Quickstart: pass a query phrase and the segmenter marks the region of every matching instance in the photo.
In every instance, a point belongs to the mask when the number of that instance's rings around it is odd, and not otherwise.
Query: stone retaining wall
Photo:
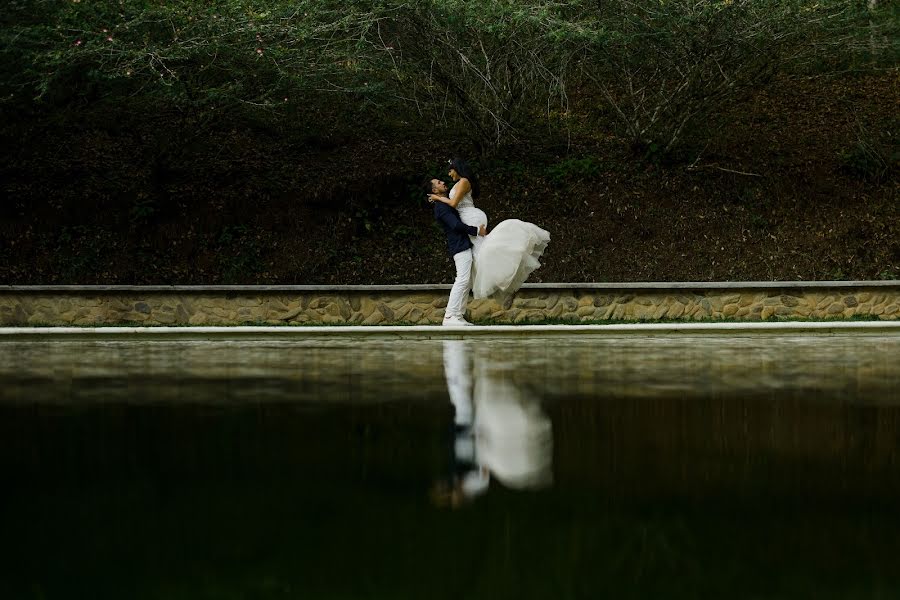
[[[0,286],[0,325],[52,325],[139,324],[143,325],[322,324],[440,324],[450,286],[419,286],[279,286],[145,286]],[[746,283],[705,284],[663,283],[633,284],[535,284],[523,287],[513,300],[504,305],[492,300],[469,302],[469,320],[514,323],[555,319],[576,322],[607,320],[669,320],[688,321],[719,320],[758,321],[772,319],[839,319],[862,315],[887,320],[900,320],[900,282]]]

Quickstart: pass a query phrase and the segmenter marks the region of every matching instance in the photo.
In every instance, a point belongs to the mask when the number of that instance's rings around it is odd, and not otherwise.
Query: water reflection
[[[0,343],[0,531],[5,532],[0,558],[9,576],[0,579],[0,598],[370,598],[591,598],[600,590],[614,598],[900,598],[900,516],[900,337],[796,337],[786,338],[627,338],[479,339],[470,343],[423,340],[153,342],[149,343]]]
[[[485,493],[492,478],[508,488],[520,490],[537,489],[549,486],[552,482],[552,461],[553,443],[551,422],[541,407],[541,399],[515,380],[515,372],[503,368],[503,363],[494,359],[491,347],[464,340],[443,340],[443,362],[448,394],[454,409],[451,461],[453,471],[448,479],[435,485],[432,495],[435,502],[456,507]]]
[[[445,398],[442,340],[245,340],[207,341],[105,342],[0,342],[0,402],[49,403],[123,402],[244,404],[248,402],[361,403]],[[811,400],[900,405],[900,336],[870,337],[839,336],[739,337],[703,337],[675,336],[654,338],[574,336],[562,338],[479,338],[471,352],[487,354],[484,360],[502,368],[505,376],[547,400],[562,397],[678,398],[717,395],[765,397],[787,392],[805,392]]]

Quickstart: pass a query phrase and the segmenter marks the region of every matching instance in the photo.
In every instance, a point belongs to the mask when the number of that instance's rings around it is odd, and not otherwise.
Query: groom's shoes
[[[455,316],[445,317],[442,323],[443,326],[472,326],[472,323],[466,321],[463,317]]]

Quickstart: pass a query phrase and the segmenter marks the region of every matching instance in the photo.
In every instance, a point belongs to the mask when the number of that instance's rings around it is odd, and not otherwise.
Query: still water
[[[457,340],[278,340],[0,343],[1,598],[28,598],[896,598],[900,590],[900,337],[815,336],[703,337],[571,337]]]

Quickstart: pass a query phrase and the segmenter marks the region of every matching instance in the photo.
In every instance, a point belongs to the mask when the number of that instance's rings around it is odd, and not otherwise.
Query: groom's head
[[[427,194],[441,194],[446,193],[448,188],[445,183],[441,180],[435,178],[433,179],[427,179],[422,182],[422,190]]]

